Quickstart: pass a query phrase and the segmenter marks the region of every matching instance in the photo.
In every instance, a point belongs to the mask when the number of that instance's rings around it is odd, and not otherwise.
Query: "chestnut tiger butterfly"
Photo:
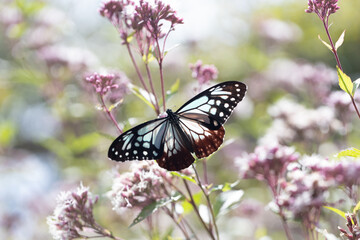
[[[191,153],[193,153],[199,158],[203,158],[208,156],[217,150],[223,142],[225,132],[223,125],[227,120],[236,106],[243,98],[247,89],[246,85],[241,82],[235,81],[229,81],[217,84],[200,93],[188,101],[175,112],[169,109],[166,112],[167,116],[148,121],[137,126],[123,133],[113,141],[108,152],[108,157],[113,160],[122,162],[130,160],[156,160],[160,167],[164,168],[171,171],[178,171],[190,166],[195,160]]]

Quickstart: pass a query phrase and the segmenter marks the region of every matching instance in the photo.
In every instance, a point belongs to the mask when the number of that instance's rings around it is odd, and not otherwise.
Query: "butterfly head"
[[[171,109],[167,109],[166,112],[167,115],[169,115],[173,114],[173,111]]]

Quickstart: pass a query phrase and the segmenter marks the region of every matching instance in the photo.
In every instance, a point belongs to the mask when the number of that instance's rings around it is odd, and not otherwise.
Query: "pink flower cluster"
[[[111,1],[104,2],[99,11],[101,15],[109,19],[119,32],[124,44],[129,43],[130,39],[129,38],[134,35],[138,39],[146,39],[149,41],[155,41],[165,36],[167,34],[162,30],[163,22],[165,21],[171,23],[168,32],[172,31],[177,24],[183,24],[183,20],[176,16],[176,12],[168,5],[165,4],[160,1],[156,0],[151,4],[142,0],[137,4],[130,0],[109,0]],[[144,33],[143,30],[147,30]]]
[[[360,229],[357,218],[356,219],[356,214],[346,214],[347,223],[346,224],[348,231],[345,230],[339,227],[339,229],[341,233],[340,235],[343,237],[345,236],[348,240],[356,240],[360,239]]]
[[[310,13],[314,12],[318,15],[320,19],[325,20],[332,14],[336,12],[340,7],[336,4],[338,4],[338,0],[308,0],[308,9],[304,10],[308,13]]]
[[[199,60],[194,64],[190,64],[190,68],[192,72],[192,77],[195,79],[197,79],[200,86],[204,84],[208,84],[210,82],[209,81],[217,79],[218,75],[218,71],[216,67],[213,65],[203,65],[202,61],[200,60]]]
[[[260,146],[255,149],[254,153],[246,154],[236,159],[236,163],[240,170],[240,174],[244,178],[255,178],[259,180],[263,180],[267,182],[271,187],[275,189],[281,177],[284,175],[288,165],[293,162],[297,161],[299,157],[299,153],[295,152],[294,148],[278,145],[278,146],[269,147],[265,146]]]
[[[93,206],[97,201],[99,197],[92,197],[92,195],[89,191],[89,188],[81,185],[76,191],[69,191],[60,193],[57,200],[57,205],[52,216],[47,217],[47,222],[49,226],[50,233],[51,233],[54,239],[74,239],[82,237],[79,232],[83,231],[84,227],[90,227],[95,225],[95,221],[93,215]]]
[[[118,84],[114,83],[118,78],[119,76],[115,74],[107,74],[105,75],[94,72],[92,75],[86,77],[85,79],[88,83],[92,84],[95,90],[95,91],[101,95],[105,95],[106,93],[112,89],[116,89],[120,86]]]
[[[331,182],[333,186],[342,186],[346,187],[350,190],[354,185],[358,185],[360,182],[360,177],[359,173],[360,169],[360,163],[351,159],[343,158],[339,160],[332,161],[319,157],[316,158],[312,157],[311,158],[307,157],[302,160],[303,164],[307,166],[310,169],[315,172],[319,172],[323,176],[326,181]]]
[[[123,173],[115,177],[113,184],[112,189],[108,194],[108,196],[111,200],[114,211],[120,212],[126,208],[134,208],[132,207],[142,208],[156,201],[170,196],[171,192],[171,184],[174,178],[170,173],[164,169],[159,167],[154,161],[141,161],[141,162],[132,163],[130,172]],[[192,171],[182,172],[187,175],[191,175]]]
[[[312,218],[313,211],[319,210],[326,202],[325,198],[327,190],[332,186],[332,182],[327,180],[325,176],[320,172],[310,170],[300,164],[293,164],[288,167],[288,172],[286,175],[286,181],[284,180],[280,185],[280,193],[276,200],[278,205],[290,211],[295,218],[303,218],[303,220],[308,220],[308,222],[316,222],[317,219],[312,219],[317,215],[315,214]]]

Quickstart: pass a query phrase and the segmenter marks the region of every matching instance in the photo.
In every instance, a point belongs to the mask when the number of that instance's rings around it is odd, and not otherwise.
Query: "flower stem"
[[[152,79],[151,74],[148,63],[145,63],[146,70],[148,78],[152,93],[154,95],[155,101],[155,110],[158,116],[160,114],[158,101],[154,88]]]
[[[143,87],[148,94],[151,95],[144,81],[144,79],[139,69],[138,65],[137,65],[134,57],[131,50],[130,45],[129,43],[124,44],[126,45],[128,52],[134,67],[138,76]],[[153,102],[154,100],[150,95],[150,100],[155,109],[157,109],[156,106],[157,105]]]
[[[218,240],[219,238],[219,234],[215,216],[212,205],[210,200],[208,191],[204,189],[204,188],[201,181],[196,169],[194,166],[195,165],[192,165],[194,170],[195,174],[198,184],[198,185],[203,193],[206,199],[208,207],[210,211],[212,219],[212,221],[214,225],[215,231]]]
[[[323,19],[323,24],[331,46],[333,54],[334,54],[338,67],[343,71],[341,64],[341,63],[338,56],[337,51],[332,40],[328,27],[328,19]],[[349,92],[349,95],[351,99],[353,105],[359,118],[360,118],[360,113],[358,109],[354,99],[352,95]]]
[[[96,223],[94,223],[90,226],[94,229],[96,233],[100,234],[100,235],[111,239],[118,240],[124,240],[120,238],[113,235],[109,230],[105,229],[98,224]],[[98,238],[100,236],[94,236],[94,238]],[[91,237],[86,237],[89,238]]]
[[[168,208],[164,207],[162,208],[165,212],[173,221],[178,227],[181,231],[186,239],[190,239],[189,235],[184,227],[180,225],[179,221],[177,220],[175,216]]]
[[[142,85],[147,92],[149,92],[147,87],[145,83],[142,75],[137,65],[131,50],[130,45],[129,43],[126,43],[126,46],[132,62],[135,68],[137,74],[140,80]]]
[[[279,213],[281,218],[283,228],[285,232],[286,236],[288,240],[292,240],[292,237],[290,233],[290,230],[285,217],[282,211],[281,209]]]
[[[163,110],[165,113],[166,109],[165,94],[164,82],[163,73],[162,62],[160,62],[159,65],[160,76],[161,84],[162,95],[163,101]]]
[[[122,133],[122,131],[114,117],[111,112],[107,107],[104,100],[103,95],[100,94],[101,103],[103,108],[110,118],[115,125],[118,130],[121,135]]]
[[[161,87],[163,103],[163,109],[164,113],[166,110],[165,93],[164,81],[163,72],[163,64],[162,66],[164,56],[164,52],[162,51],[161,51],[158,39],[156,36],[156,41],[158,54],[157,59],[159,67],[160,77]]]
[[[202,224],[207,231],[211,239],[215,240],[215,238],[212,232],[204,221],[201,216],[194,200],[192,196],[192,194],[188,185],[187,181],[183,179],[183,181],[185,185],[185,187],[189,195],[190,199],[190,203],[193,207],[195,211],[195,212],[200,220]]]

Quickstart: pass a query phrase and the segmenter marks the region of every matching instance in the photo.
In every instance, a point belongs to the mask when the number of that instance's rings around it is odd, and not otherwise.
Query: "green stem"
[[[331,46],[333,54],[334,54],[338,67],[343,71],[340,60],[339,59],[338,54],[331,37],[330,33],[328,29],[328,19],[323,19],[322,21]],[[352,103],[359,118],[360,118],[360,113],[358,109],[353,96],[349,93],[349,95],[351,99]]]
[[[219,234],[215,216],[211,202],[209,196],[208,192],[206,191],[202,185],[200,178],[194,165],[192,165],[195,173],[196,178],[198,182],[198,185],[203,193],[206,199],[208,207],[210,211],[212,219],[212,221],[214,225],[215,231],[218,240],[219,238]]]
[[[200,220],[202,224],[207,231],[211,239],[215,240],[215,238],[212,232],[204,221],[201,216],[194,200],[192,196],[192,194],[188,185],[187,181],[183,179],[183,181],[185,185],[185,187],[189,195],[190,199],[190,203],[193,207],[195,211],[195,212]]]
[[[102,105],[103,108],[110,118],[115,125],[118,130],[121,135],[122,133],[122,131],[114,117],[111,112],[107,107],[103,98],[103,95],[100,94],[100,98]]]

